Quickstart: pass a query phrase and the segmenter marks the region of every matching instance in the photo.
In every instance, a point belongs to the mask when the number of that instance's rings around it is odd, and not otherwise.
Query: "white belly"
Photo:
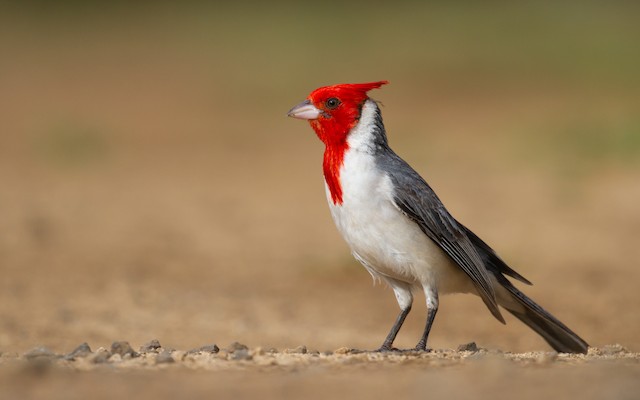
[[[346,152],[340,178],[343,194],[343,204],[334,205],[327,187],[327,196],[332,215],[338,229],[350,247],[354,256],[364,265],[375,278],[398,280],[414,285],[435,287],[440,293],[455,292],[466,292],[473,290],[470,280],[458,266],[430,239],[422,232],[418,226],[401,212],[394,204],[391,180],[381,171],[377,169],[372,154],[350,150]]]

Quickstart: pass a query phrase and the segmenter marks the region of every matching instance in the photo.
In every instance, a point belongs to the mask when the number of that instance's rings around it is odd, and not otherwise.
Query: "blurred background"
[[[535,283],[524,290],[593,345],[617,343],[639,351],[640,212],[640,3],[587,1],[549,2],[277,2],[220,4],[205,2],[62,2],[28,1],[0,5],[0,350],[21,352],[40,344],[64,352],[87,340],[93,348],[128,339],[135,347],[154,338],[166,346],[186,349],[211,343],[284,348],[304,344],[319,351],[347,346],[372,350],[381,344],[398,311],[392,290],[372,283],[369,274],[353,260],[331,221],[324,194],[321,165],[323,147],[306,123],[286,118],[286,112],[319,85],[387,79],[392,83],[371,95],[381,102],[391,145],[429,181],[453,214],[487,241],[518,271]],[[539,337],[509,316],[507,327],[495,321],[478,298],[460,295],[444,297],[429,343],[434,348],[451,348],[473,340],[483,347],[514,351],[549,349]],[[415,346],[424,324],[425,310],[421,294],[397,342],[398,347]]]

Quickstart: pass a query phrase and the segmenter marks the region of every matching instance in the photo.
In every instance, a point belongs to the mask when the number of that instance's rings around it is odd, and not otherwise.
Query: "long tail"
[[[494,250],[470,230],[458,222],[463,228],[481,256],[486,266],[498,282],[496,293],[498,304],[539,334],[558,352],[569,353],[588,353],[588,344],[565,325],[516,288],[504,275],[510,276],[526,284],[531,285],[529,281],[512,269],[496,254]]]
[[[556,318],[537,304],[531,299],[521,292],[509,281],[501,275],[498,281],[505,290],[499,290],[497,294],[499,304],[517,318],[543,337],[556,351],[564,353],[582,353],[586,354],[589,346],[585,341]]]

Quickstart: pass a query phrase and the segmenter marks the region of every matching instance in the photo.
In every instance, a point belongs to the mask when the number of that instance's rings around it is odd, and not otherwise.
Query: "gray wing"
[[[456,220],[458,224],[465,232],[471,241],[475,246],[480,255],[483,260],[484,264],[489,270],[495,274],[504,274],[528,285],[533,285],[530,281],[511,268],[498,256],[494,250],[473,232],[462,224]]]
[[[495,293],[490,274],[482,258],[463,227],[451,216],[435,193],[423,179],[407,164],[395,154],[391,154],[386,160],[386,169],[389,173],[395,187],[394,200],[396,205],[404,214],[418,225],[422,231],[442,249],[471,279],[480,296],[493,315],[504,324],[505,322],[498,308]]]

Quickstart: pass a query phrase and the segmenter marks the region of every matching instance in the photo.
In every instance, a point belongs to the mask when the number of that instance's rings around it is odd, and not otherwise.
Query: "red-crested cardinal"
[[[425,351],[428,336],[438,309],[440,293],[471,293],[479,296],[496,319],[505,324],[498,306],[502,307],[538,333],[557,351],[568,353],[586,353],[589,345],[561,322],[516,288],[505,275],[527,284],[532,284],[511,268],[482,240],[452,216],[425,180],[389,147],[380,109],[375,101],[368,97],[368,92],[389,82],[381,81],[361,84],[342,84],[315,89],[302,103],[290,109],[287,116],[307,120],[325,147],[323,165],[326,192],[331,214],[338,229],[348,244],[354,256],[374,278],[386,282],[393,290],[401,311],[379,350],[390,352],[395,338],[411,308],[413,300],[412,289],[424,290],[428,312],[425,329],[415,349]]]

